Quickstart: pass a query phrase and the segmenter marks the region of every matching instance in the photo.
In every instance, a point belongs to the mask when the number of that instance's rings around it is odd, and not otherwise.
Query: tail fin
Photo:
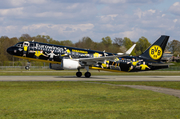
[[[141,58],[142,58],[153,61],[160,61],[163,55],[164,51],[165,48],[169,38],[169,36],[162,35],[159,39],[152,44],[146,51],[139,56]]]

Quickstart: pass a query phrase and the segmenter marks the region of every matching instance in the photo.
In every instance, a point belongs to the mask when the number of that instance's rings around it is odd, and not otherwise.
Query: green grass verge
[[[130,118],[135,119],[145,118],[146,119],[150,119],[154,118],[159,119],[169,119],[180,118],[180,100],[176,97],[150,91],[140,90],[130,88],[113,86],[100,84],[96,84],[80,82],[0,82],[0,118],[2,119],[8,118],[13,119],[36,118],[41,119],[48,118],[58,119],[63,118],[67,119],[71,118],[80,119],[78,118],[93,119],[103,119],[107,118],[111,119],[113,118],[128,119]]]

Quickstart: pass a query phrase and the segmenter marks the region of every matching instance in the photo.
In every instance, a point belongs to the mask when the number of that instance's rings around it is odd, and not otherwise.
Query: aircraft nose
[[[11,47],[10,46],[7,50],[8,53],[12,55],[13,53],[13,48]]]

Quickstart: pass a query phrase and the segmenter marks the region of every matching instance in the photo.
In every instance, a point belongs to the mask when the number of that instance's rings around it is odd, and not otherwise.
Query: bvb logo
[[[156,60],[160,59],[162,55],[162,51],[161,47],[157,45],[153,45],[149,50],[149,54],[152,59]]]

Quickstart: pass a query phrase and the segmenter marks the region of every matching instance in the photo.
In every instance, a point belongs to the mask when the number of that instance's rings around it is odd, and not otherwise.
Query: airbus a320
[[[130,56],[130,55],[133,50],[135,46],[135,44],[128,50],[124,53],[111,53],[103,51],[98,51],[78,48],[65,46],[41,43],[40,42],[28,41],[20,42],[12,46],[7,49],[7,52],[15,57],[17,57],[23,59],[27,59],[28,61],[32,61],[34,60],[39,61],[46,62],[50,63],[49,67],[52,69],[57,70],[63,70],[67,69],[78,70],[76,74],[77,78],[82,76],[82,74],[80,70],[85,68],[87,71],[84,75],[88,78],[92,75],[90,74],[89,69],[103,70],[108,71],[125,72],[129,72],[146,71],[160,69],[164,68],[168,68],[168,65],[161,62],[161,59],[163,55],[164,51],[165,48],[169,38],[169,36],[163,35],[156,41],[140,55],[138,56]],[[29,65],[24,68],[29,69]]]

